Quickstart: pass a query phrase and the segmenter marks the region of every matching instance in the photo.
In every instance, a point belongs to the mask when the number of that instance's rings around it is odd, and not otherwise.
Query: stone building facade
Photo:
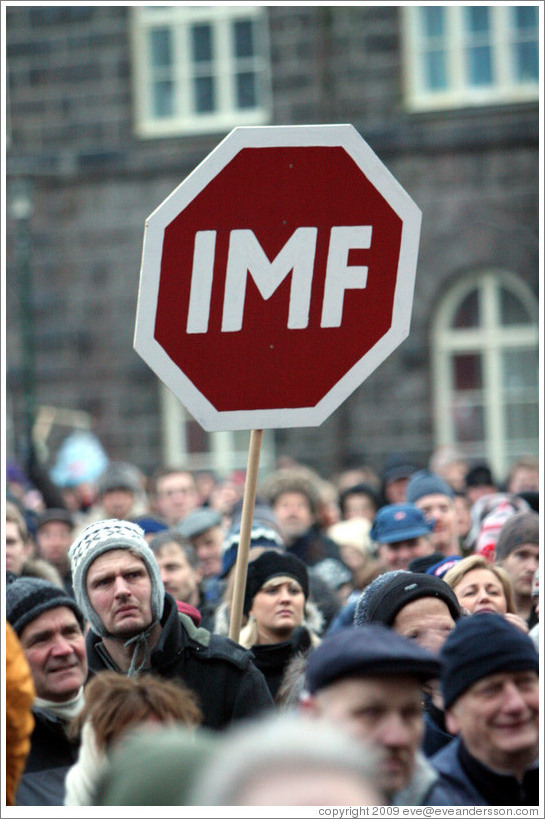
[[[537,80],[532,81],[532,37],[537,38],[537,21],[507,17],[499,23],[517,34],[512,47],[531,65],[518,84],[502,78],[464,99],[464,89],[437,101],[414,85],[415,66],[432,52],[418,52],[418,24],[424,47],[434,33],[437,53],[449,47],[450,27],[466,23],[438,15],[420,23],[400,6],[259,6],[260,47],[262,122],[273,125],[351,122],[422,210],[423,219],[410,338],[319,428],[275,430],[266,440],[269,453],[293,456],[327,476],[353,462],[367,462],[380,471],[388,454],[402,449],[423,465],[439,444],[459,444],[469,457],[486,457],[500,474],[519,453],[537,454],[537,414],[539,139]],[[132,348],[144,220],[239,121],[216,127],[197,123],[145,133],[146,84],[156,67],[137,43],[149,24],[133,6],[6,5],[6,199],[6,302],[8,447],[15,448],[24,428],[25,415],[42,405],[85,411],[110,458],[131,460],[148,473],[164,460],[183,459],[193,466],[244,467],[246,440],[242,434],[215,442],[192,419],[179,418],[154,376]],[[155,84],[156,104],[169,105],[170,79]],[[476,16],[466,24],[477,37],[490,22]],[[248,59],[245,20],[241,20],[239,52]],[[211,80],[200,80],[201,106],[206,109]],[[210,47],[201,19],[201,49]],[[155,59],[163,72],[171,53]],[[443,80],[431,72],[431,90]],[[208,7],[213,21],[220,7]]]

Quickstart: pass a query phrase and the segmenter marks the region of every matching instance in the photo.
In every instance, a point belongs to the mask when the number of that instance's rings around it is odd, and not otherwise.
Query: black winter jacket
[[[36,707],[33,711],[35,725],[31,738],[31,746],[24,771],[17,790],[16,806],[60,806],[64,805],[65,789],[64,781],[68,770],[77,760],[79,743],[73,743],[68,740],[65,730],[66,722],[42,709]]]
[[[165,678],[178,678],[196,693],[203,715],[203,727],[221,729],[238,720],[256,715],[273,707],[273,701],[262,673],[256,668],[250,652],[228,638],[213,634],[202,628],[197,628],[191,619],[186,615],[178,613],[174,599],[166,592],[163,616],[161,622],[162,630],[158,640],[151,653],[151,668],[146,670]],[[89,630],[86,640],[90,676],[106,668],[120,671],[105,651],[100,637]]]

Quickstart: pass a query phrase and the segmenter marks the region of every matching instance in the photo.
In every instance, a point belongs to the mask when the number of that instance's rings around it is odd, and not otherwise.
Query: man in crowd
[[[222,585],[219,578],[222,570],[222,548],[225,533],[222,524],[222,516],[218,510],[202,507],[191,512],[176,528],[184,538],[188,540],[194,549],[200,564],[203,576],[203,589],[205,600],[212,605],[217,605],[221,599]]]
[[[505,489],[506,492],[517,494],[522,493],[539,492],[539,460],[530,456],[522,456],[510,467]]]
[[[339,547],[320,530],[318,519],[320,500],[318,489],[310,477],[289,468],[278,470],[269,477],[262,487],[262,493],[270,503],[287,549],[310,567],[328,557],[341,560]]]
[[[135,517],[145,511],[146,504],[141,474],[136,466],[127,462],[116,461],[110,462],[99,478],[97,484],[97,502],[91,509],[84,521],[84,525],[94,521],[107,518],[128,519]]]
[[[73,596],[70,565],[68,553],[73,538],[74,524],[72,516],[68,510],[60,508],[50,508],[41,513],[36,522],[36,544],[38,556],[45,560],[57,569],[66,591]]]
[[[510,577],[514,597],[516,612],[526,621],[529,628],[533,627],[537,621],[537,617],[535,613],[535,601],[532,595],[533,581],[535,572],[539,565],[539,515],[533,511],[522,511],[512,516],[505,522],[500,531],[495,548],[495,562],[504,568]]]
[[[180,468],[162,467],[155,472],[152,482],[152,499],[155,510],[170,527],[174,527],[182,521],[195,509],[199,506],[200,500],[195,478],[192,472]]]
[[[158,563],[139,526],[126,521],[106,520],[88,526],[70,548],[74,589],[77,600],[90,625],[87,637],[87,653],[91,674],[107,668],[131,675],[140,671],[149,671],[163,677],[180,679],[198,695],[205,727],[219,729],[238,719],[251,716],[272,706],[272,700],[263,676],[254,665],[250,653],[228,639],[197,628],[188,615],[178,613],[175,600],[165,591]]]
[[[30,668],[36,693],[33,710],[35,724],[31,739],[31,748],[17,792],[16,801],[17,806],[64,805],[64,780],[69,767],[76,762],[78,746],[67,738],[66,728],[71,719],[77,715],[84,705],[83,686],[87,676],[87,664],[83,631],[83,617],[73,597],[57,586],[42,579],[27,577],[18,577],[9,582],[6,589],[6,616],[18,637]]]
[[[382,490],[383,500],[385,504],[403,503],[408,499],[406,495],[408,482],[412,474],[416,472],[418,468],[407,454],[399,452],[400,453],[391,453],[388,457],[385,464],[382,476]]]
[[[354,518],[363,518],[368,520],[372,523],[376,514],[379,504],[378,495],[374,488],[369,484],[361,482],[345,488],[339,497],[339,503],[342,520],[348,520]]]
[[[325,719],[378,749],[381,755],[380,778],[379,784],[394,805],[438,805],[451,803],[437,801],[434,793],[437,776],[419,750],[424,730],[422,711],[422,687],[428,680],[439,677],[440,661],[416,643],[381,625],[374,624],[355,628],[344,628],[326,637],[309,657],[306,676],[306,691],[303,695],[301,707],[309,717]]]
[[[6,571],[11,571],[16,575],[20,575],[24,564],[27,559],[32,556],[34,549],[34,545],[32,541],[24,518],[14,503],[6,502],[6,511],[5,545],[6,559]]]
[[[381,623],[407,638],[412,639],[429,651],[437,654],[461,615],[460,605],[452,589],[440,577],[409,571],[393,571],[379,576],[363,591],[357,603],[354,616],[354,626],[358,627],[372,623]],[[430,757],[453,738],[446,728],[442,698],[437,680],[433,680],[425,691],[425,730],[422,747],[426,756]]]
[[[377,556],[383,568],[387,571],[406,569],[413,558],[429,555],[433,552],[431,537],[432,523],[427,522],[422,512],[412,504],[404,503],[386,505],[379,510],[375,518],[370,534],[371,538],[377,545]]]
[[[165,589],[177,602],[186,603],[198,610],[201,615],[201,626],[212,632],[214,619],[214,606],[206,603],[201,591],[203,572],[196,553],[191,544],[185,540],[177,530],[168,530],[155,536],[150,542],[150,547],[158,563],[162,579]]]
[[[448,730],[458,736],[430,760],[440,775],[441,792],[451,805],[477,805],[526,806],[539,804],[539,658],[531,639],[499,614],[483,613],[460,619],[441,649],[442,668],[441,681]]]
[[[490,466],[485,462],[479,461],[472,465],[468,470],[465,476],[465,493],[471,506],[481,497],[498,492],[498,488],[493,478]]]
[[[454,489],[439,476],[426,470],[420,470],[412,475],[407,486],[407,502],[413,504],[422,511],[426,519],[434,522],[431,538],[433,551],[441,552],[444,557],[460,554],[456,511],[454,501]]]

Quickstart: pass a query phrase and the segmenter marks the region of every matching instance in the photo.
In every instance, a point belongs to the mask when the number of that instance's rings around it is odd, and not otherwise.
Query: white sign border
[[[352,125],[336,125],[264,126],[235,128],[158,207],[146,220],[143,247],[134,342],[134,349],[207,432],[213,431],[320,426],[340,405],[399,345],[409,335],[422,215],[418,207]],[[313,146],[343,147],[362,171],[402,220],[402,232],[391,327],[385,334],[331,389],[314,407],[260,410],[218,411],[173,361],[154,337],[164,234],[166,228],[244,147],[283,147]]]

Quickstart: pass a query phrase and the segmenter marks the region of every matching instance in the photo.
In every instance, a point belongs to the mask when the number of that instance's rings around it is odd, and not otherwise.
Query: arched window
[[[538,332],[538,307],[535,297],[524,282],[508,272],[488,270],[465,277],[449,290],[438,309],[432,332],[435,433],[437,445],[454,444],[469,458],[485,458],[499,477],[505,476],[510,464],[521,454],[538,455],[539,424]]]

